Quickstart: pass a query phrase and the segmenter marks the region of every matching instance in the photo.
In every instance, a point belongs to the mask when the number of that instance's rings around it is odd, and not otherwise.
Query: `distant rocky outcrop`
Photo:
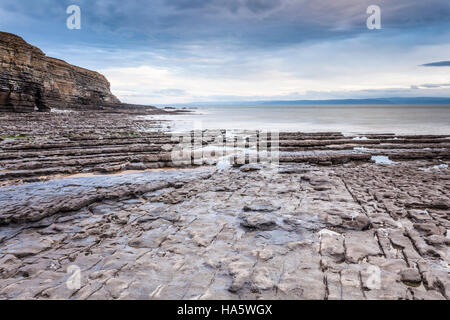
[[[110,84],[104,76],[96,72],[68,64],[64,61],[46,56],[40,49],[29,44],[20,37],[11,33],[0,32],[0,111],[26,112],[41,111],[48,111],[52,108],[67,108],[76,109],[99,108],[104,105],[116,105],[121,103],[110,91]]]

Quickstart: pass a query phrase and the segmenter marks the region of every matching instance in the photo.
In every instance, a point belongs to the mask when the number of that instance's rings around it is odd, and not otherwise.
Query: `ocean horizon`
[[[307,132],[341,132],[345,134],[378,134],[382,133],[403,134],[450,134],[450,105],[301,105],[199,105],[195,107],[183,107],[193,111],[185,114],[167,116],[163,115],[147,116],[152,118],[161,120],[168,119],[172,120],[169,125],[171,131],[188,131],[196,129],[271,130],[277,130],[281,132],[290,132],[294,131]]]

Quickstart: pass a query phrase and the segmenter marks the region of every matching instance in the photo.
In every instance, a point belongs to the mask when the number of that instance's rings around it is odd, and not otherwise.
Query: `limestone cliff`
[[[68,64],[64,61],[46,56],[40,49],[29,44],[20,37],[10,33],[0,32],[0,111],[30,112],[35,111],[49,111],[52,107],[63,108],[74,108],[78,109],[89,108],[97,108],[103,105],[119,104],[120,102],[110,91],[110,84],[104,76],[96,72]]]

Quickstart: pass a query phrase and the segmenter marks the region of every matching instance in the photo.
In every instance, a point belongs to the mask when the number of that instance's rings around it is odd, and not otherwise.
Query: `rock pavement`
[[[219,171],[212,167],[207,167],[52,180],[47,182],[4,187],[0,195],[0,298],[5,299],[447,299],[450,288],[448,247],[450,240],[448,235],[450,195],[449,169],[435,169],[429,161],[413,161],[392,165],[369,164],[323,167],[296,164],[301,170],[269,175],[256,171],[243,172],[236,168]],[[80,287],[70,289],[66,283],[72,274],[66,270],[72,265],[81,270]]]
[[[173,166],[170,154],[176,143],[166,129],[167,123],[136,117],[143,110],[134,109],[119,113],[111,111],[25,114],[21,120],[14,114],[1,114],[0,143],[0,299],[448,299],[450,292],[449,264],[450,182],[448,136],[417,136],[367,135],[348,137],[338,133],[279,133],[280,163],[277,172],[267,172],[262,164],[220,166],[208,161],[182,167]],[[204,139],[200,147],[218,147]]]

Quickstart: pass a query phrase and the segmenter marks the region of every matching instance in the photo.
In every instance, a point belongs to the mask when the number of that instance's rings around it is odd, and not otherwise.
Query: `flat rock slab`
[[[14,222],[18,223],[36,221],[58,212],[67,212],[81,209],[95,202],[107,199],[111,199],[140,194],[165,188],[173,184],[184,184],[179,180],[200,179],[209,176],[214,169],[210,168],[201,170],[174,170],[124,174],[118,175],[110,175],[52,180],[41,183],[40,182],[0,188],[0,226]]]
[[[449,169],[427,170],[435,164],[425,161],[415,161],[386,166],[371,164],[327,167],[310,165],[307,171],[300,163],[297,171],[292,164],[280,174],[269,175],[254,171],[243,172],[236,168],[220,171],[210,168],[189,169],[64,179],[0,188],[0,299],[448,299],[450,291],[448,244],[449,215],[444,206],[450,203]]]

